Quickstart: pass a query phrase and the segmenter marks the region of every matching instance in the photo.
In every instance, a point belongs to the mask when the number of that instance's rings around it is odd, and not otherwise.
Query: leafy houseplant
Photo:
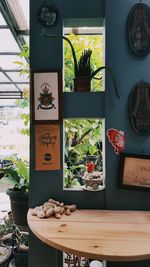
[[[29,234],[26,232],[21,232],[18,227],[14,224],[13,226],[13,230],[12,239],[14,244],[16,244],[16,246],[14,248],[13,252],[15,264],[18,267],[27,267],[28,265],[28,259],[29,241]]]
[[[9,261],[10,263],[11,264],[9,264],[10,267],[14,266],[14,262],[16,267],[27,267],[28,265],[27,261],[28,261],[29,241],[29,232],[20,230],[13,222],[10,214],[8,217],[4,217],[4,221],[3,222],[0,226],[0,237],[2,248],[2,252],[4,251],[6,255],[9,254],[9,251],[12,252],[13,256],[13,260],[12,258],[12,255],[8,258],[7,263],[8,264]],[[9,265],[2,265],[0,263],[0,267],[8,266]],[[9,249],[4,249],[5,247]],[[12,259],[12,261],[10,262],[10,260]],[[0,248],[1,250],[1,245]],[[1,255],[0,257],[1,259]]]
[[[12,264],[9,266],[14,266],[12,263],[14,262],[16,267],[27,267],[28,265],[28,260],[29,242],[29,234],[28,232],[20,231],[18,227],[14,224],[12,224],[10,225],[11,229],[11,232],[8,234],[3,236],[2,239],[2,246],[7,248],[11,251],[13,252],[13,259],[10,264]]]
[[[81,186],[83,182],[81,178],[83,173],[84,166],[89,162],[93,161],[95,164],[95,170],[99,171],[103,171],[102,158],[101,152],[102,150],[101,144],[102,140],[102,122],[98,119],[74,119],[70,120],[65,120],[64,124],[65,132],[65,159],[64,178],[65,176],[64,182],[64,186],[68,188],[73,187],[77,187]]]
[[[8,189],[6,193],[9,195],[11,204],[11,210],[14,223],[18,225],[27,225],[27,217],[26,219],[28,208],[28,200],[29,180],[29,170],[25,163],[23,161],[19,161],[13,158],[8,159],[12,161],[13,165],[11,165],[5,168],[0,169],[0,172],[10,179],[14,182],[14,187],[10,189]]]
[[[41,35],[44,37],[53,38],[61,38],[67,41],[70,46],[74,63],[74,91],[90,91],[91,81],[98,73],[104,69],[108,70],[110,73],[114,84],[115,92],[117,97],[120,98],[118,91],[118,90],[115,77],[113,71],[111,67],[102,66],[98,68],[95,70],[92,69],[91,64],[91,60],[92,50],[88,49],[85,49],[79,59],[78,61],[77,59],[75,51],[75,50],[70,40],[66,36],[52,35],[46,33],[45,29],[42,29]]]

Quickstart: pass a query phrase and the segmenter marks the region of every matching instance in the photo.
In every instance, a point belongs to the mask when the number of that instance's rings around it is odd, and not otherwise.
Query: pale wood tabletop
[[[31,208],[28,213],[28,224],[33,233],[41,240],[50,246],[62,251],[75,254],[81,256],[92,259],[96,259],[110,261],[133,261],[150,259],[150,211],[132,211],[110,210],[77,210],[69,216],[63,215],[61,219],[57,219],[53,217],[42,219],[31,215]]]

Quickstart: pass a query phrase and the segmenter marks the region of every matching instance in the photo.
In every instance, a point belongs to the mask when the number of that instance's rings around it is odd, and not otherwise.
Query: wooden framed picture
[[[44,170],[42,171],[51,170],[60,170],[61,166],[60,157],[60,125],[58,124],[41,124],[43,125],[37,124],[39,125],[35,125],[35,170]]]
[[[31,101],[33,116],[33,122],[40,123],[57,122],[61,119],[61,115],[62,83],[62,71],[60,70],[37,70],[31,70],[31,93],[32,101]]]
[[[137,190],[150,191],[150,155],[133,154],[129,153],[121,153],[120,156],[119,176],[118,182],[118,186],[122,188]]]

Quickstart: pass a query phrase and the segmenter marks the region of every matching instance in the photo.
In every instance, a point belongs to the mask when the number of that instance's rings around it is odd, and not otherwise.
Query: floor
[[[10,210],[10,203],[9,196],[6,195],[6,193],[0,193],[0,223],[2,223],[3,219],[7,214]]]

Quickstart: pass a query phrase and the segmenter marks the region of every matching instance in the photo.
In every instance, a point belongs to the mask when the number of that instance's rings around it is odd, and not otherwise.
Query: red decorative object
[[[92,162],[91,162],[87,164],[88,170],[88,172],[90,172],[94,171],[95,164]]]
[[[109,141],[112,145],[114,148],[115,153],[118,155],[125,150],[125,136],[123,131],[120,131],[116,129],[110,128],[112,129],[108,129],[107,132],[107,136],[109,140]]]

